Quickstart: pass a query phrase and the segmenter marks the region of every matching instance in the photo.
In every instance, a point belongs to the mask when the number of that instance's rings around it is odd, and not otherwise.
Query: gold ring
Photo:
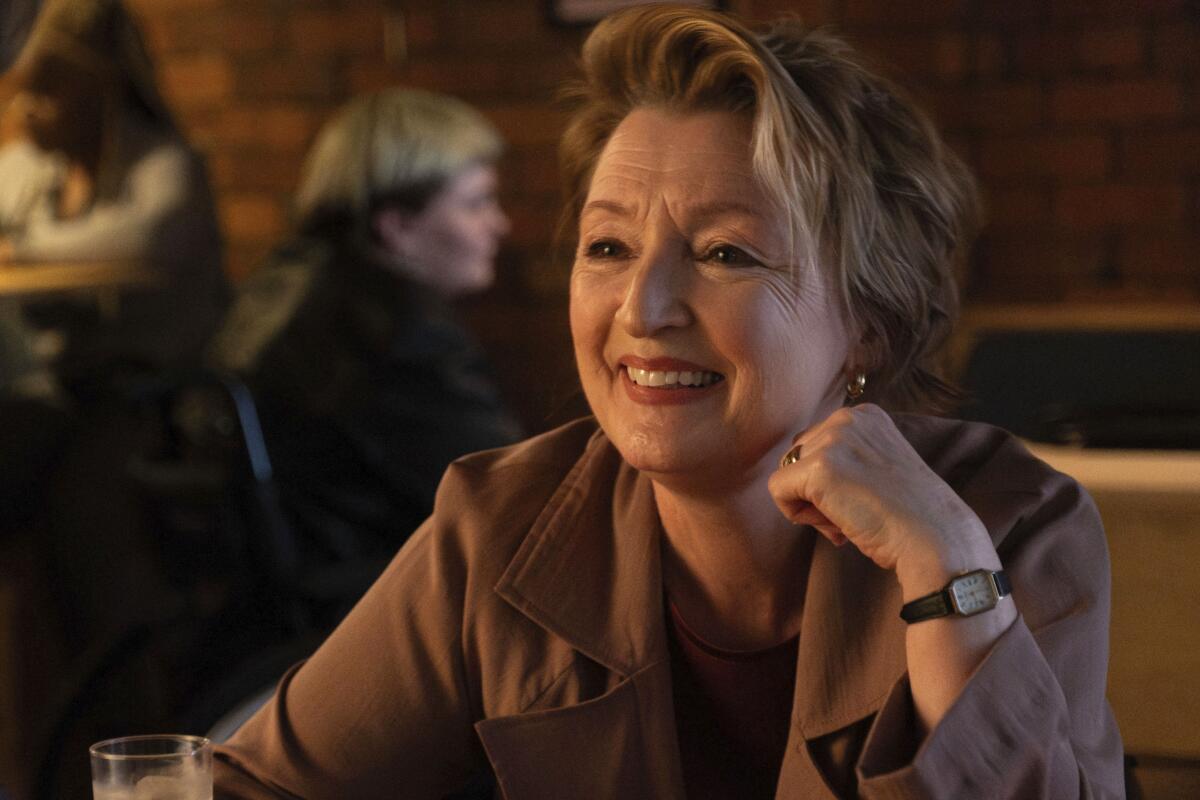
[[[801,456],[802,444],[797,444],[788,450],[783,456],[780,461],[780,469],[795,463],[800,460]]]

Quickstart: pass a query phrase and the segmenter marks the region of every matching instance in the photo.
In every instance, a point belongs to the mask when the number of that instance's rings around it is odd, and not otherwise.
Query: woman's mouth
[[[638,386],[659,389],[702,388],[723,380],[723,376],[716,372],[699,370],[652,370],[626,366],[625,369],[630,380]]]
[[[718,390],[726,378],[720,373],[700,368],[698,364],[665,358],[655,359],[625,358],[620,364],[621,382],[629,398],[639,405],[663,406],[680,405],[700,401]]]

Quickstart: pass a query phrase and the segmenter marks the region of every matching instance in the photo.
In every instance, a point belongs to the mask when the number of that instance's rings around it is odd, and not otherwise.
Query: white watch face
[[[960,614],[969,615],[990,609],[996,605],[998,598],[992,579],[986,572],[980,571],[963,576],[957,579],[952,583],[951,588],[957,610]]]

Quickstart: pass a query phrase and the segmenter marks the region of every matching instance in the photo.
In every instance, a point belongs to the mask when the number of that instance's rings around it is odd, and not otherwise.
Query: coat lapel
[[[843,727],[879,710],[889,692],[906,670],[905,625],[898,615],[901,602],[900,585],[890,573],[885,572],[852,547],[835,548],[821,537],[815,545],[802,622],[792,720],[808,740]]]
[[[837,748],[825,748],[816,741],[878,712],[891,691],[906,670],[904,623],[899,619],[900,591],[897,581],[852,547],[836,548],[820,537],[815,544],[802,621],[793,704],[792,727],[782,767],[776,797],[780,800],[833,800],[840,795],[833,787],[844,784],[847,775],[852,775],[861,742],[842,741]],[[824,766],[836,774],[825,774],[813,758],[818,748],[833,762]],[[865,725],[858,729],[865,736]]]
[[[662,606],[659,522],[649,482],[625,464],[599,431],[532,527],[498,583],[495,591],[524,615],[615,675],[616,685],[601,696],[576,705],[483,720],[475,725],[506,798],[602,797],[683,799],[683,790],[671,690],[669,657]]]

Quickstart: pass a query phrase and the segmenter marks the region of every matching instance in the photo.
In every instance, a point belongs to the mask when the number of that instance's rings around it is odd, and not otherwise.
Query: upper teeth
[[[660,387],[686,386],[703,387],[711,384],[722,378],[718,373],[706,371],[670,371],[648,370],[631,367],[627,367],[628,374],[633,382],[641,386]]]

